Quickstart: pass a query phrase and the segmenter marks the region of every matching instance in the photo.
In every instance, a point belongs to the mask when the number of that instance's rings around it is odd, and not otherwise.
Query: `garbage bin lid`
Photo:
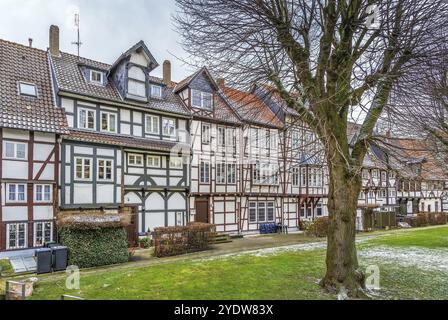
[[[35,253],[46,252],[51,252],[51,249],[47,248],[39,248],[41,249],[37,249],[36,248]]]
[[[52,250],[63,250],[68,249],[68,247],[59,245],[57,246],[52,247]]]

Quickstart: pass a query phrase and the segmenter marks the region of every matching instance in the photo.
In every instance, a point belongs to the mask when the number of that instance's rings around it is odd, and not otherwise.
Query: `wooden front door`
[[[133,247],[137,246],[138,238],[137,222],[138,220],[138,207],[132,207],[132,210],[129,210],[131,217],[130,223],[126,228],[128,241],[128,245],[129,247]]]
[[[209,199],[207,198],[203,198],[199,199],[196,199],[196,217],[195,222],[209,223]]]

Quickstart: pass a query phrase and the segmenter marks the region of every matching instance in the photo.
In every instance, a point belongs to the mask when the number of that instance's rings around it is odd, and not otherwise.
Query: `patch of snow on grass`
[[[378,260],[382,262],[396,263],[397,264],[408,267],[416,267],[423,270],[430,270],[448,272],[448,250],[444,249],[432,249],[413,247],[400,248],[384,247],[371,247],[362,250],[358,253],[361,258],[368,259]]]
[[[248,255],[252,256],[261,257],[269,255],[274,255],[285,252],[309,251],[320,249],[326,249],[326,242],[314,242],[312,243],[299,244],[283,246],[251,250],[220,255],[219,256],[209,257],[201,260],[208,260],[223,259],[244,256]]]

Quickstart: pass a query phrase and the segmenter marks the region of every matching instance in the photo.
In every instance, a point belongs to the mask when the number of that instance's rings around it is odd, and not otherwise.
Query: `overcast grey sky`
[[[179,43],[181,39],[176,32],[171,17],[177,8],[173,0],[12,0],[0,0],[0,39],[27,44],[30,37],[34,39],[34,47],[44,49],[48,48],[48,30],[51,23],[60,26],[61,37],[60,44],[61,50],[71,53],[76,53],[76,47],[70,43],[76,40],[76,32],[74,26],[74,12],[79,10],[81,18],[81,40],[83,44],[81,51],[82,56],[108,63],[113,63],[118,56],[140,40],[144,40],[150,50],[161,66],[165,58],[171,60],[173,65],[173,80],[179,81],[194,71],[174,57],[186,57]],[[152,74],[160,76],[163,67],[159,66]]]

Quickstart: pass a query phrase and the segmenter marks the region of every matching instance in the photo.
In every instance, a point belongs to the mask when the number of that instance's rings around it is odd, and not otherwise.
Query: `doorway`
[[[196,212],[196,217],[195,221],[198,222],[205,223],[209,223],[209,198],[197,198],[195,202]]]

